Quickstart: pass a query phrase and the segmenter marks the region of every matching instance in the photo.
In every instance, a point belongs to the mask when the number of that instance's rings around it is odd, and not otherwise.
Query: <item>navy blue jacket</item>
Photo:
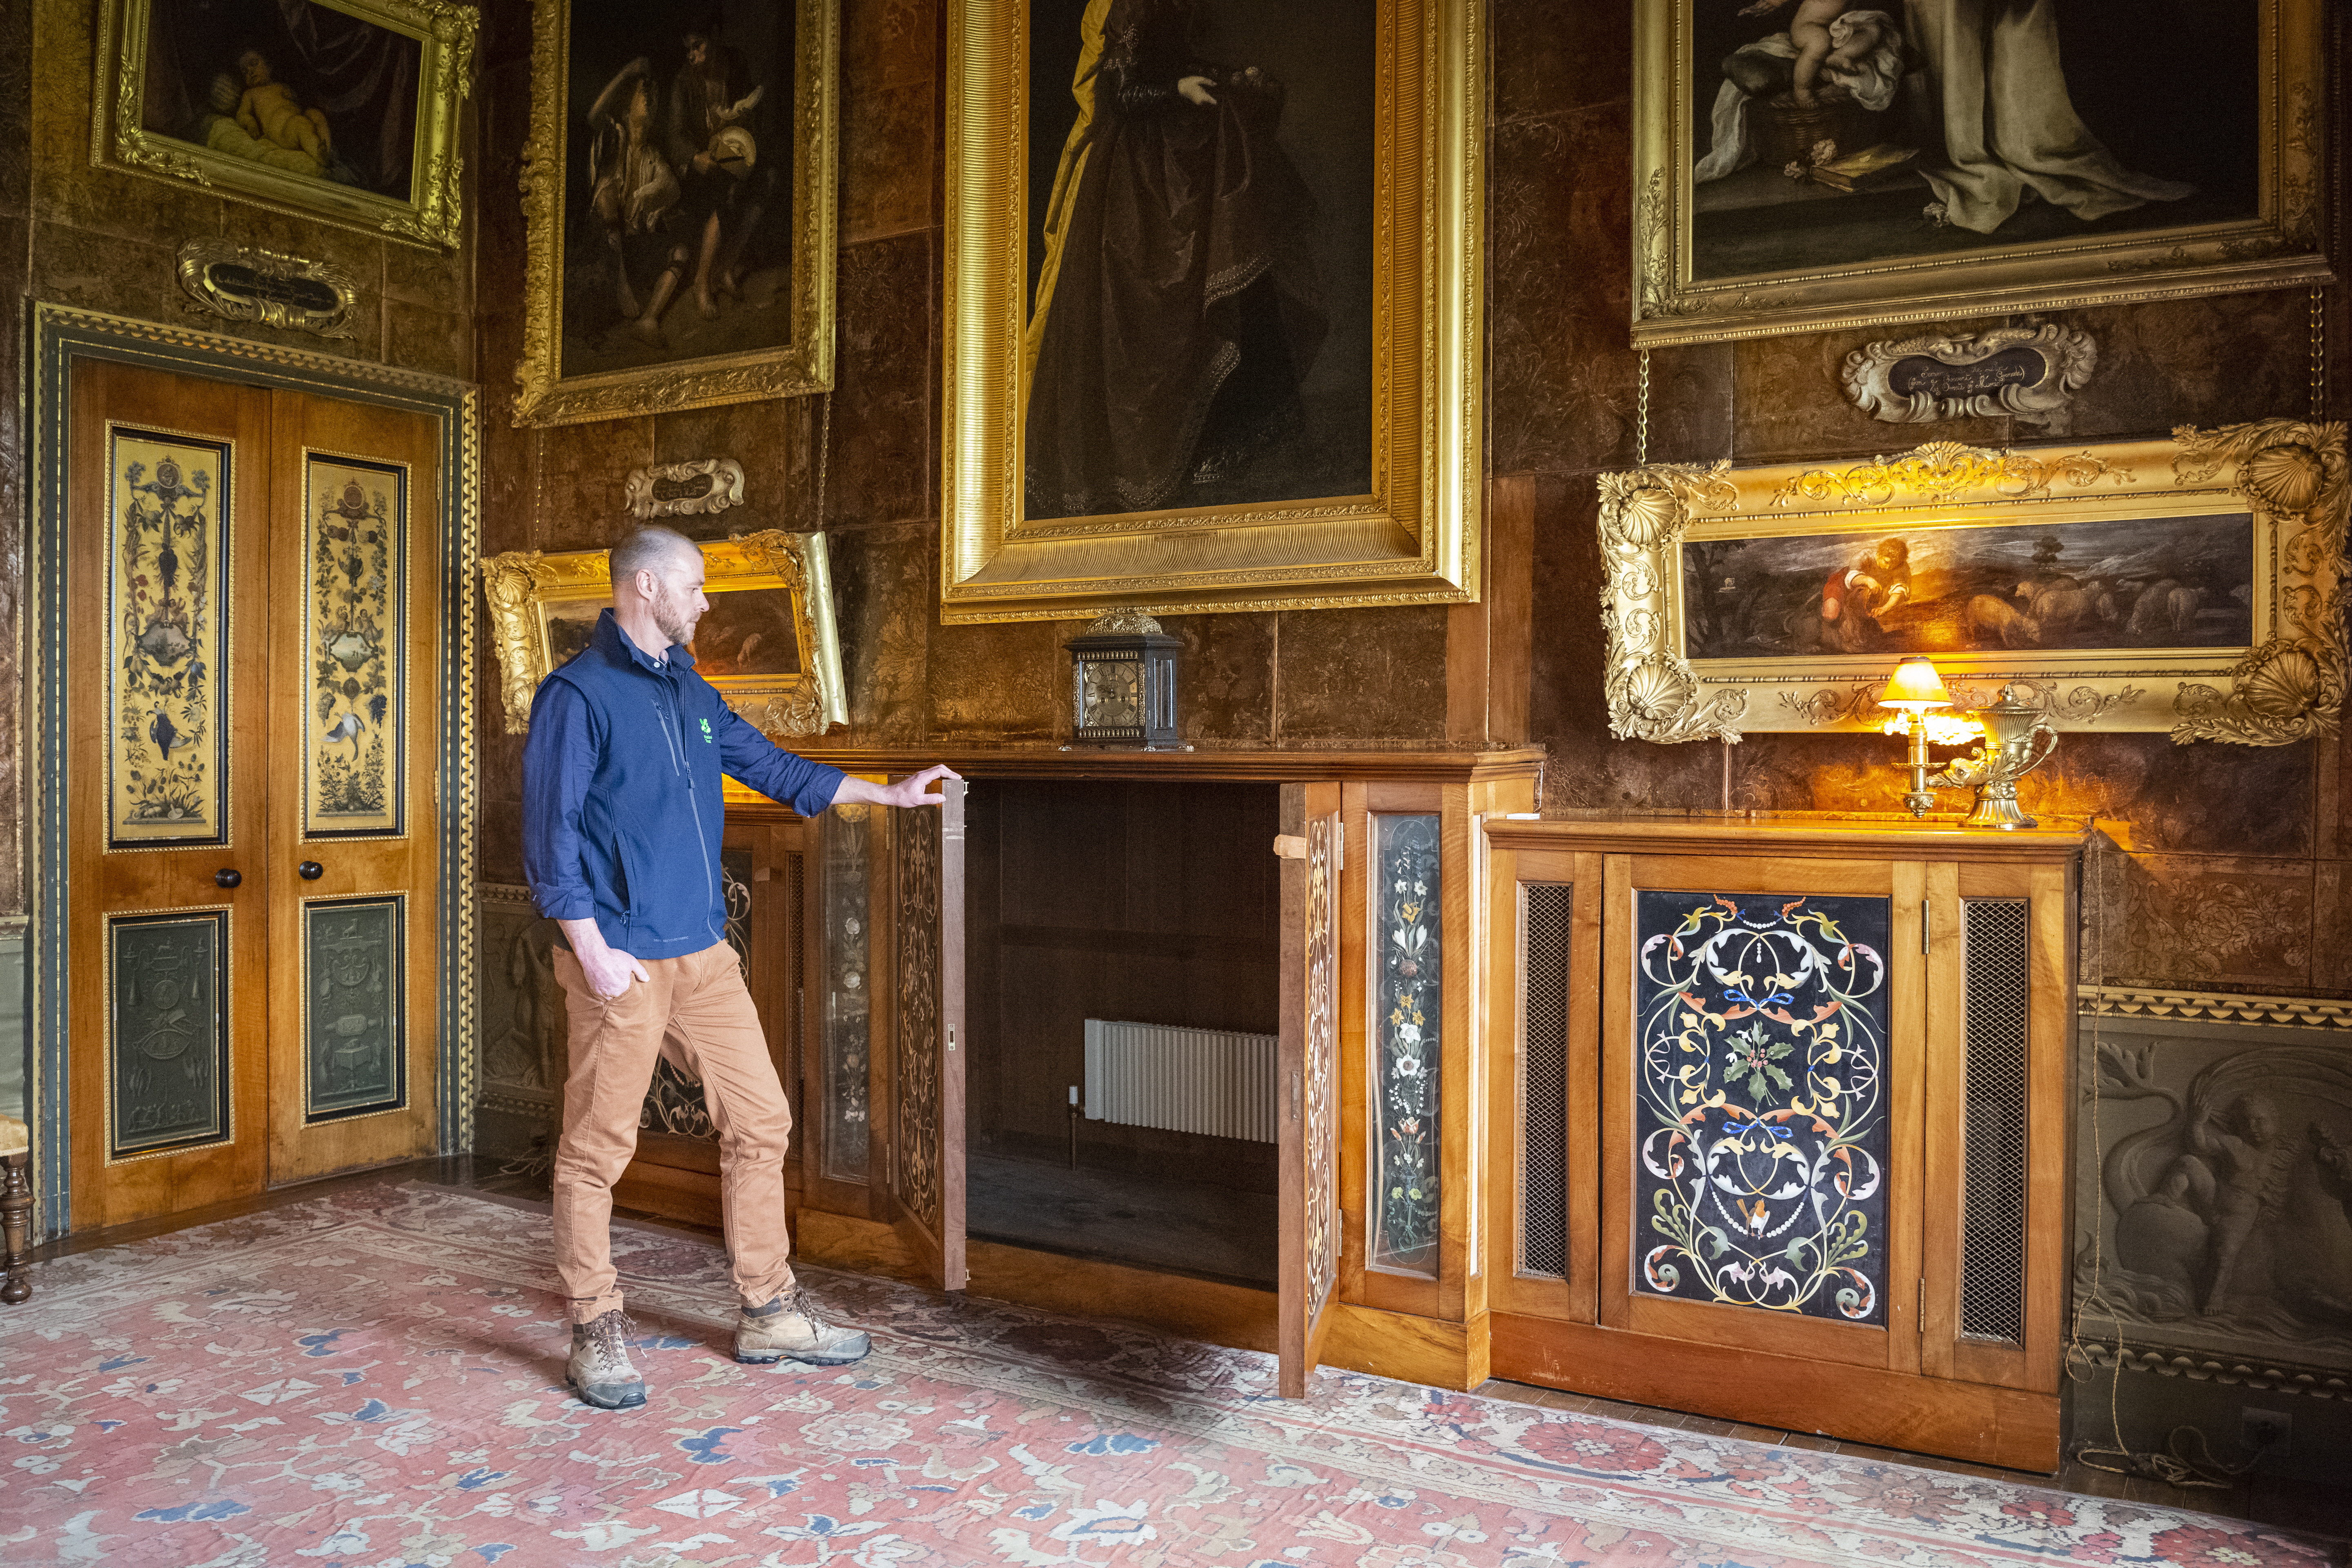
[[[525,873],[541,914],[558,920],[593,917],[609,946],[641,959],[677,957],[701,952],[725,940],[726,910],[719,858],[723,827],[722,772],[811,818],[827,807],[843,777],[842,771],[785,752],[726,706],[719,692],[695,671],[688,649],[674,645],[658,664],[630,642],[608,608],[601,615],[588,647],[547,677],[534,698],[523,762],[523,858]]]

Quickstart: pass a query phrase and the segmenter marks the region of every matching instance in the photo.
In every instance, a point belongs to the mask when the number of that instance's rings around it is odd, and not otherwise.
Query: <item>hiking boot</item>
[[[733,1358],[746,1364],[768,1364],[787,1358],[806,1363],[825,1366],[847,1364],[861,1360],[870,1352],[870,1340],[866,1332],[824,1322],[804,1289],[796,1287],[761,1308],[742,1308],[733,1342]]]
[[[584,1402],[598,1408],[621,1409],[641,1406],[647,1402],[644,1382],[629,1358],[625,1339],[637,1326],[618,1309],[605,1312],[588,1323],[573,1325],[572,1352],[566,1366],[566,1381]]]

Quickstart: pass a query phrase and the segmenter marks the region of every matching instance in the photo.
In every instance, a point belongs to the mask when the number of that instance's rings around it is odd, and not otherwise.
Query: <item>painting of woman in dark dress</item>
[[[1091,0],[1077,21],[1076,70],[1065,76],[1051,69],[1052,7],[1034,6],[1033,100],[1060,114],[1033,112],[1033,140],[1060,134],[1040,226],[1031,239],[1034,293],[1024,344],[1026,510],[1033,517],[1090,516],[1358,492],[1369,487],[1369,300],[1344,252],[1370,204],[1369,135],[1360,158],[1332,154],[1332,123],[1310,125],[1305,143],[1325,167],[1303,169],[1288,143],[1296,74],[1330,73],[1310,46],[1315,28],[1218,13],[1207,0]],[[1370,71],[1360,81],[1313,83],[1315,98],[1346,91],[1370,103]],[[1344,210],[1335,226],[1317,187],[1332,189]],[[1336,300],[1325,275],[1335,258],[1345,274]],[[1277,59],[1244,52],[1254,45],[1289,56]],[[1032,169],[1042,173],[1044,147],[1032,143]],[[1370,281],[1368,247],[1354,258]]]

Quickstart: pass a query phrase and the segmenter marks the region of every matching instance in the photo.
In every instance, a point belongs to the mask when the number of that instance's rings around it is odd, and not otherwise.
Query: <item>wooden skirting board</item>
[[[1976,1463],[2049,1474],[2060,1462],[2059,1396],[1939,1379],[1499,1312],[1490,1315],[1493,1374],[1575,1393],[1768,1426],[1790,1427],[1801,1410],[1834,1411],[1835,1422],[1811,1425],[1823,1435],[1913,1452],[1938,1454]]]
[[[1218,1345],[1270,1352],[1276,1349],[1276,1293],[1098,1261],[973,1240],[969,1256],[971,1294],[1071,1315],[1122,1319]],[[1466,1391],[1486,1379],[1484,1324],[1467,1325],[1336,1303],[1321,1363],[1418,1384]],[[794,1218],[796,1254],[814,1265],[913,1280],[921,1273],[893,1226],[815,1210],[801,1210]]]

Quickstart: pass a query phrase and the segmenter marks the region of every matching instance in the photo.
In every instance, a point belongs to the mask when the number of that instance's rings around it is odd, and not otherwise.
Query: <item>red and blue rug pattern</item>
[[[871,1330],[876,1353],[854,1368],[740,1367],[726,1352],[733,1304],[715,1244],[624,1225],[614,1234],[652,1396],[642,1409],[604,1413],[580,1405],[561,1381],[567,1342],[543,1215],[445,1188],[383,1184],[41,1266],[35,1300],[0,1315],[0,1563],[198,1568],[405,1568],[412,1564],[942,1568],[1563,1568],[1567,1565],[2088,1564],[2312,1568],[2334,1561],[2327,1544],[2233,1521],[1529,1407],[1326,1370],[1303,1402],[1276,1398],[1272,1358],[810,1268],[803,1279],[835,1315]]]

